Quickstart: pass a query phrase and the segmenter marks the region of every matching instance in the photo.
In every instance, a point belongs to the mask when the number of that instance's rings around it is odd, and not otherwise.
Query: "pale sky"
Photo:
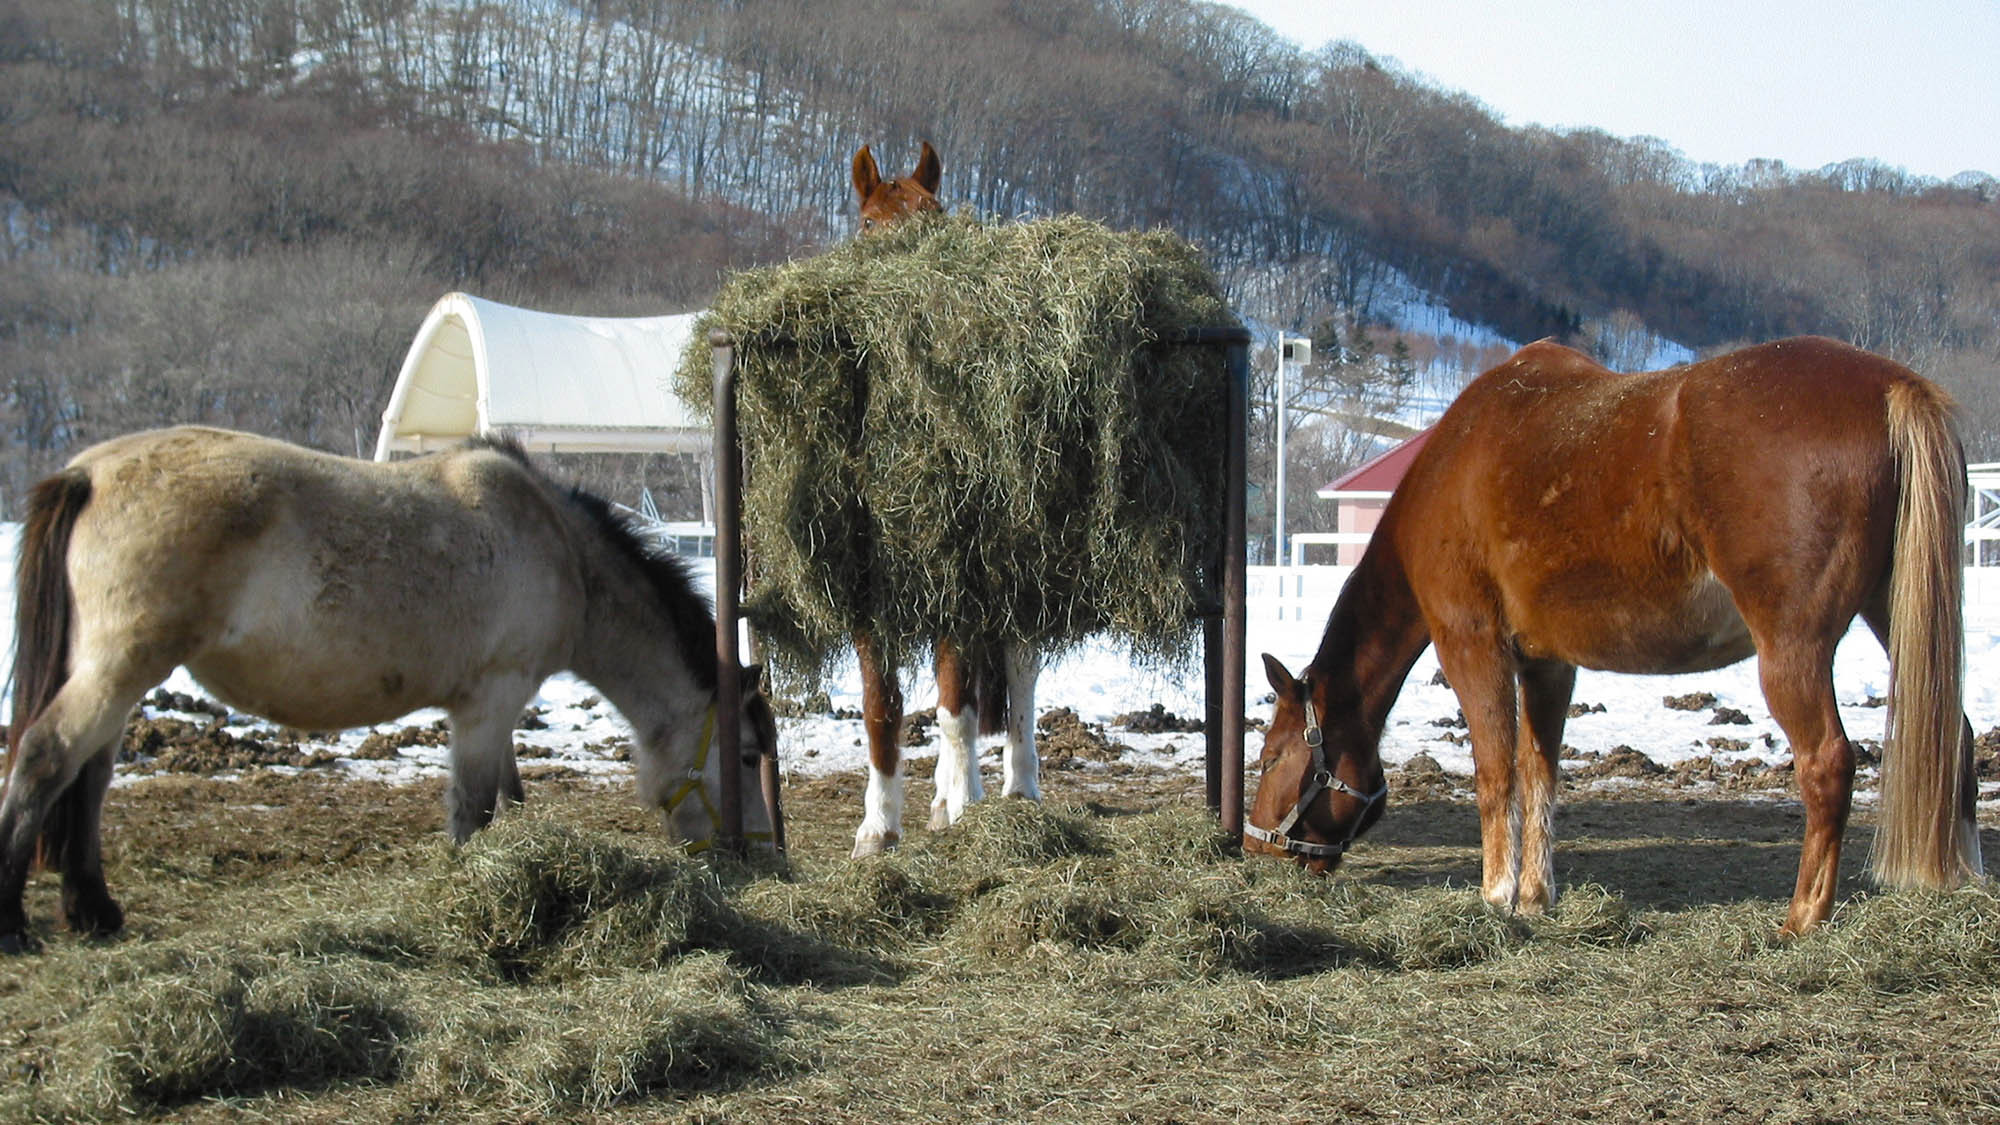
[[[1776,158],[1799,170],[1862,156],[1941,180],[1968,169],[2000,175],[2000,0],[1302,0],[1229,0],[1308,49],[1344,38],[1443,87],[1475,96],[1512,126],[1595,127],[1617,136],[1658,136],[1698,163],[1739,164],[1751,158]]]

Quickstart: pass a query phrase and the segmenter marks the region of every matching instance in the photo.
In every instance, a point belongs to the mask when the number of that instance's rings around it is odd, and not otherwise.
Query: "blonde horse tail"
[[[1965,462],[1952,422],[1952,402],[1944,392],[1924,380],[1906,380],[1893,385],[1887,395],[1887,426],[1899,470],[1900,488],[1891,573],[1888,646],[1891,668],[1890,709],[1885,732],[1878,828],[1870,864],[1875,879],[1888,887],[1950,887],[1977,870],[1977,842],[1963,803],[1969,768],[1963,713],[1962,539],[1966,496]]]
[[[43,713],[68,679],[74,605],[66,563],[73,527],[91,498],[91,482],[84,470],[68,469],[43,481],[33,489],[21,540],[16,585],[15,657],[11,675],[13,708],[8,728],[9,774],[20,764],[19,743],[27,728]],[[73,786],[54,802],[43,821],[39,845],[40,862],[53,868],[67,852],[68,837],[79,828],[82,800]]]

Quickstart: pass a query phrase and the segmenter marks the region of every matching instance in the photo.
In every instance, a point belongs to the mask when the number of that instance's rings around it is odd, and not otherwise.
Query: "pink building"
[[[1352,565],[1358,561],[1391,496],[1411,463],[1428,440],[1431,430],[1425,429],[1318,490],[1318,497],[1337,503],[1337,533],[1329,538],[1337,547],[1339,565]]]

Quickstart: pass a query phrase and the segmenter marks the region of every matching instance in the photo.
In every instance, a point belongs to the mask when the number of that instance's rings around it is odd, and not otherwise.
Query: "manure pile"
[[[754,587],[745,610],[792,670],[815,670],[865,627],[896,664],[907,664],[932,641],[941,621],[967,646],[1026,641],[1049,651],[1104,632],[1129,639],[1142,659],[1177,660],[1191,647],[1196,603],[1213,585],[1219,550],[1226,395],[1218,351],[1158,345],[1191,329],[1234,326],[1216,280],[1189,245],[1171,233],[1124,234],[1075,217],[994,225],[943,216],[905,223],[811,259],[734,276],[697,328],[697,340],[720,328],[738,340],[740,425],[747,464],[744,514]],[[682,398],[707,408],[713,388],[707,348],[692,348],[676,378]]]

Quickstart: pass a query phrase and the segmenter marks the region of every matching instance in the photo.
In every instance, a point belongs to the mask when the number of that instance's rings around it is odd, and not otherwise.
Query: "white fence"
[[[1979,568],[2000,566],[2000,463],[1981,463],[1968,466],[1968,481],[1971,493],[1969,518],[1965,533],[1971,567]]]
[[[1964,614],[1967,627],[1987,631],[2000,632],[2000,566],[1976,566],[1965,569]]]
[[[1350,566],[1249,566],[1246,573],[1246,608],[1253,621],[1311,621],[1324,622],[1347,578],[1354,569]]]
[[[1324,622],[1353,567],[1338,566],[1250,566],[1246,574],[1247,613],[1253,622]],[[1970,566],[1965,569],[1964,613],[1966,628],[2000,633],[2000,566]]]
[[[1355,532],[1309,533],[1294,533],[1286,536],[1289,555],[1288,563],[1292,569],[1306,566],[1306,552],[1309,547],[1316,546],[1340,547],[1345,546],[1365,547],[1372,537],[1372,532]]]
[[[1301,564],[1306,546],[1366,545],[1371,535],[1364,533],[1298,533],[1288,537],[1292,566],[1248,566],[1246,575],[1247,611],[1252,622],[1324,621],[1353,567]],[[2000,632],[2000,463],[1971,466],[1972,512],[1965,532],[1968,565],[1965,572],[1965,616],[1968,627]],[[658,523],[656,511],[637,512],[626,509],[666,545],[687,557],[713,557],[713,527],[699,523]]]

